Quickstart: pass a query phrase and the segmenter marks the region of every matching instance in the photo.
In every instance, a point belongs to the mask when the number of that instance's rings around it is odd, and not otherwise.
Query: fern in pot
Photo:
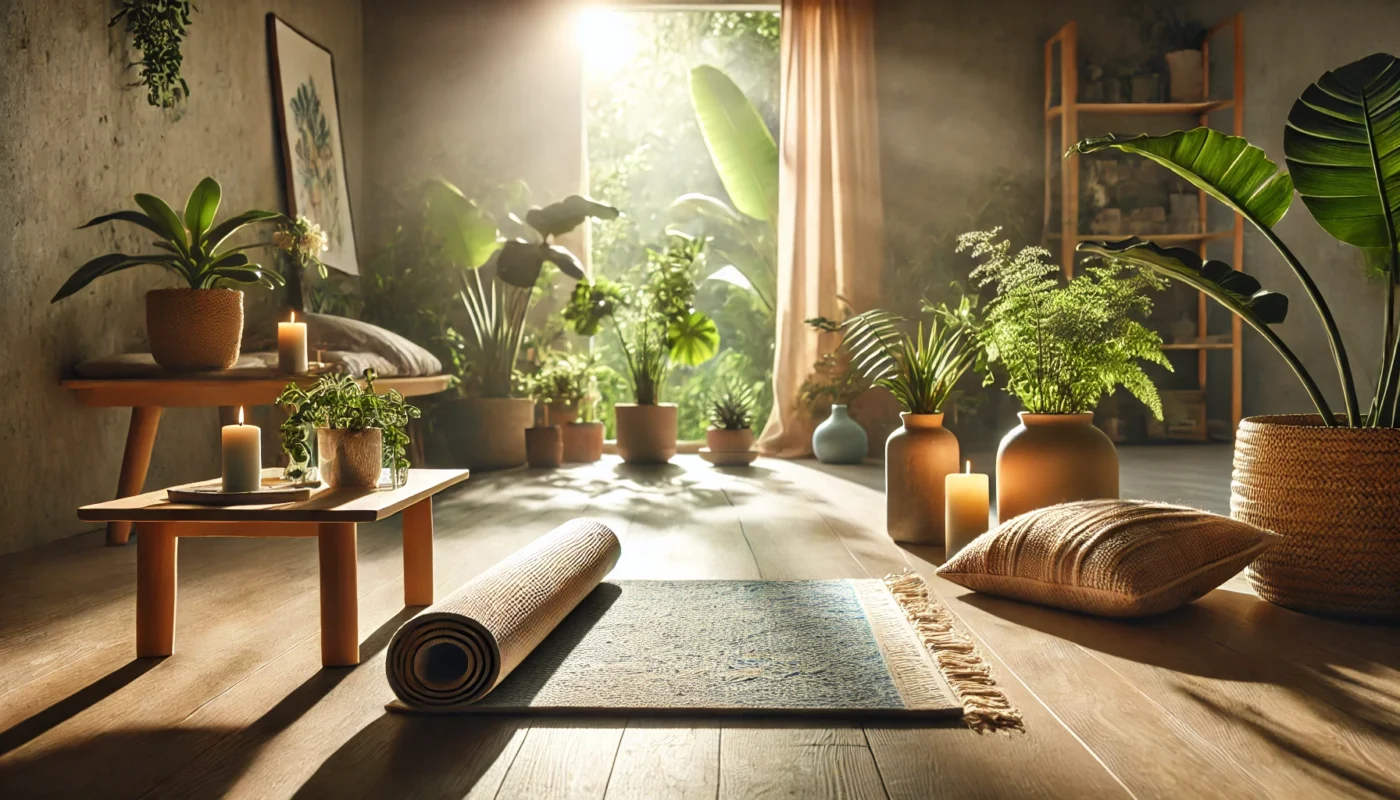
[[[363,386],[347,374],[330,374],[319,377],[309,388],[291,382],[275,401],[290,412],[281,427],[283,449],[290,459],[286,474],[290,480],[305,481],[318,477],[333,489],[374,489],[380,484],[381,470],[389,470],[391,486],[401,486],[405,481],[410,464],[406,456],[409,439],[406,428],[410,420],[420,416],[419,409],[407,403],[399,392],[393,390],[381,395],[374,391],[374,371],[366,370]],[[316,475],[311,474],[313,431],[315,438]]]
[[[1065,281],[1045,248],[1027,247],[1012,255],[1010,243],[995,230],[961,235],[957,249],[982,260],[971,276],[983,286],[994,286],[997,295],[987,305],[985,323],[978,335],[993,370],[988,372],[988,382],[1003,374],[1006,390],[1021,402],[1020,424],[1003,438],[997,456],[997,508],[1002,522],[1030,510],[1069,501],[1117,497],[1119,489],[1118,455],[1111,439],[1092,424],[1094,409],[1103,397],[1123,386],[1161,419],[1161,398],[1142,365],[1152,363],[1172,369],[1162,350],[1160,336],[1144,324],[1151,309],[1150,293],[1166,283],[1152,272],[1119,262],[1087,265],[1074,279]]]
[[[1297,610],[1387,620],[1400,619],[1400,469],[1400,325],[1396,322],[1400,287],[1400,212],[1395,204],[1400,177],[1400,143],[1392,133],[1400,124],[1400,58],[1377,53],[1325,73],[1303,91],[1288,115],[1283,142],[1287,173],[1247,140],[1204,128],[1158,136],[1104,137],[1082,140],[1073,150],[1087,154],[1110,148],[1145,157],[1186,179],[1248,221],[1270,243],[1300,283],[1331,350],[1341,404],[1336,411],[1317,381],[1275,330],[1288,314],[1288,299],[1220,261],[1201,259],[1196,253],[1137,240],[1081,243],[1080,250],[1136,264],[1203,291],[1261,335],[1281,356],[1299,380],[1316,413],[1244,418],[1238,431],[1232,485],[1232,515],[1284,536],[1250,566],[1249,579],[1262,598]],[[1382,321],[1376,386],[1365,409],[1335,316],[1309,270],[1273,229],[1289,210],[1296,191],[1318,225],[1340,243],[1363,250],[1380,265],[1387,285],[1379,295]]]
[[[153,358],[166,369],[185,371],[230,369],[238,360],[243,328],[243,293],[232,287],[256,285],[271,289],[284,284],[279,272],[251,261],[247,251],[271,246],[270,241],[234,246],[229,240],[244,227],[286,220],[279,212],[249,210],[214,224],[222,194],[219,182],[208,176],[196,186],[185,203],[183,215],[178,215],[164,200],[150,194],[136,194],[134,199],[141,211],[124,210],[98,216],[81,227],[86,228],[114,221],[131,223],[158,237],[151,244],[158,251],[132,255],[118,251],[94,258],[77,269],[51,299],[55,303],[77,293],[98,278],[139,266],[150,265],[166,268],[189,287],[150,290],[146,296],[147,332]]]

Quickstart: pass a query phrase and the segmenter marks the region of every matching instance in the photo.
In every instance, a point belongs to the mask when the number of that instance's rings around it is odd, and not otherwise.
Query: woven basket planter
[[[146,296],[146,325],[152,356],[161,366],[173,371],[197,371],[230,369],[238,360],[243,329],[243,293],[238,290],[175,288],[149,291]]]
[[[1400,620],[1400,429],[1325,428],[1317,415],[1253,416],[1241,422],[1235,446],[1231,506],[1233,518],[1282,534],[1284,538],[1261,555],[1248,569],[1248,579],[1261,597],[1279,605],[1309,613],[1381,620]]]

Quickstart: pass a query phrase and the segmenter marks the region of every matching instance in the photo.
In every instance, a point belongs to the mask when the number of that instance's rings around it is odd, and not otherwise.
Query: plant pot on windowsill
[[[655,404],[616,404],[617,448],[623,460],[628,463],[657,464],[668,463],[676,453],[678,430],[677,405],[669,403]]]
[[[229,289],[170,288],[149,291],[146,296],[146,325],[152,355],[156,362],[167,369],[179,371],[221,370],[233,367],[239,356],[244,321],[243,292]]]
[[[562,425],[563,461],[573,463],[594,463],[601,459],[604,447],[605,435],[603,422],[570,422]]]
[[[455,461],[471,469],[485,471],[505,469],[521,466],[527,463],[525,431],[533,425],[535,402],[527,398],[504,398],[470,397],[460,399],[447,405],[442,411],[449,442]]]
[[[563,439],[560,425],[528,427],[524,432],[528,467],[533,468],[558,468],[563,460]]]
[[[703,459],[717,466],[745,466],[751,464],[757,456],[757,452],[753,450],[755,435],[751,428],[728,429],[711,427],[706,431],[706,440],[707,448],[700,452]]]
[[[998,520],[1002,522],[1032,510],[1071,501],[1115,498],[1119,497],[1119,473],[1116,449],[1111,439],[1094,425],[1092,413],[1068,414],[1043,414],[1019,412],[1021,423],[1003,438],[997,454],[996,471]]]
[[[317,444],[318,468],[320,478],[330,489],[373,489],[378,486],[383,463],[382,430],[378,428],[369,428],[359,431],[324,428],[317,428]]]

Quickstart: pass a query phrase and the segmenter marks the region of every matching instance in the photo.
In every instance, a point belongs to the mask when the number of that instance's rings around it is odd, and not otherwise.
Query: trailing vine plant
[[[188,86],[181,74],[182,58],[181,45],[191,22],[191,12],[197,10],[189,0],[121,0],[121,10],[108,22],[110,27],[124,21],[134,47],[141,52],[141,60],[128,65],[140,67],[140,82],[132,85],[145,85],[148,101],[152,106],[168,109],[175,107],[189,96]]]

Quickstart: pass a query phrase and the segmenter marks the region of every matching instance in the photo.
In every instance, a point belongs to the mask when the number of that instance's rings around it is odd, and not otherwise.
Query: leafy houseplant
[[[1004,521],[1027,511],[1057,503],[1118,496],[1118,460],[1112,440],[1092,425],[1092,410],[1103,396],[1123,385],[1161,419],[1161,400],[1141,362],[1151,362],[1170,369],[1158,335],[1143,324],[1152,306],[1147,293],[1165,284],[1151,272],[1116,261],[1088,266],[1072,280],[1062,281],[1045,248],[1027,247],[1012,256],[1009,241],[998,239],[998,229],[961,235],[958,248],[983,261],[971,274],[982,286],[994,285],[998,294],[987,306],[985,325],[979,336],[990,362],[1006,374],[1007,390],[1022,402],[1021,424],[1004,437],[997,458],[998,517]]]
[[[695,288],[694,274],[703,257],[704,241],[674,233],[666,250],[648,250],[648,280],[642,288],[620,285],[603,278],[578,283],[563,314],[565,319],[579,336],[597,335],[605,321],[610,322],[623,355],[636,401],[635,405],[618,404],[618,447],[625,461],[666,462],[675,453],[676,406],[661,403],[660,391],[673,364],[696,366],[717,355],[720,337],[713,320],[693,307]]]
[[[604,442],[604,427],[597,414],[599,395],[597,384],[600,375],[611,374],[610,370],[599,365],[595,354],[550,353],[539,372],[529,378],[535,385],[544,385],[538,396],[549,398],[544,412],[561,423],[562,459],[566,462],[595,462],[601,458]]]
[[[286,219],[275,211],[249,210],[214,224],[221,198],[221,186],[209,176],[197,185],[185,203],[183,219],[164,201],[150,194],[136,194],[134,199],[141,211],[123,210],[96,217],[81,227],[86,228],[112,221],[126,221],[157,235],[153,246],[164,252],[133,255],[117,252],[93,258],[75,271],[52,298],[54,303],[73,295],[98,278],[137,266],[152,265],[166,268],[186,282],[190,288],[153,290],[147,294],[147,328],[154,359],[167,368],[177,370],[226,369],[238,359],[243,319],[242,292],[228,290],[231,286],[258,285],[271,289],[284,283],[279,272],[250,261],[246,251],[269,246],[267,242],[225,247],[231,236],[248,225]]]
[[[182,59],[181,46],[191,21],[191,13],[195,8],[189,0],[121,0],[121,8],[109,23],[109,27],[125,22],[127,32],[132,36],[133,44],[142,54],[141,60],[131,65],[140,67],[141,84],[147,86],[147,98],[150,105],[168,109],[175,107],[189,95],[189,88],[181,73]]]
[[[1342,410],[1337,415],[1307,369],[1272,328],[1286,318],[1288,300],[1222,262],[1135,239],[1082,243],[1079,249],[1151,269],[1204,291],[1264,337],[1298,376],[1318,415],[1250,418],[1240,424],[1233,503],[1236,517],[1286,536],[1249,567],[1252,584],[1264,598],[1299,610],[1400,619],[1400,589],[1392,567],[1400,561],[1400,450],[1400,346],[1396,322],[1397,289],[1400,285],[1400,209],[1396,200],[1400,174],[1400,141],[1390,134],[1400,122],[1400,59],[1377,53],[1328,72],[1306,88],[1291,109],[1283,137],[1288,173],[1244,139],[1204,128],[1158,136],[1100,137],[1080,141],[1072,150],[1087,154],[1110,148],[1146,157],[1191,182],[1247,220],[1273,245],[1300,283],[1323,325],[1341,388]],[[1318,224],[1340,242],[1378,254],[1386,273],[1378,380],[1367,410],[1363,413],[1352,367],[1333,313],[1308,270],[1273,229],[1289,210],[1295,189]],[[1358,470],[1356,458],[1364,452],[1366,468]]]
[[[760,386],[731,377],[713,394],[710,415],[711,426],[706,433],[709,460],[719,465],[739,466],[750,463],[754,457],[752,451],[754,440],[753,422],[756,394]]]
[[[378,485],[381,467],[389,469],[395,486],[401,485],[410,465],[406,455],[409,438],[406,431],[409,420],[420,416],[419,409],[407,403],[399,392],[393,390],[381,395],[374,391],[375,373],[366,369],[363,389],[351,376],[339,373],[324,375],[307,389],[291,382],[276,399],[276,404],[290,408],[289,416],[280,427],[283,449],[290,459],[286,477],[300,481],[310,479],[312,453],[310,431],[316,432],[319,477],[333,488],[373,488]]]

